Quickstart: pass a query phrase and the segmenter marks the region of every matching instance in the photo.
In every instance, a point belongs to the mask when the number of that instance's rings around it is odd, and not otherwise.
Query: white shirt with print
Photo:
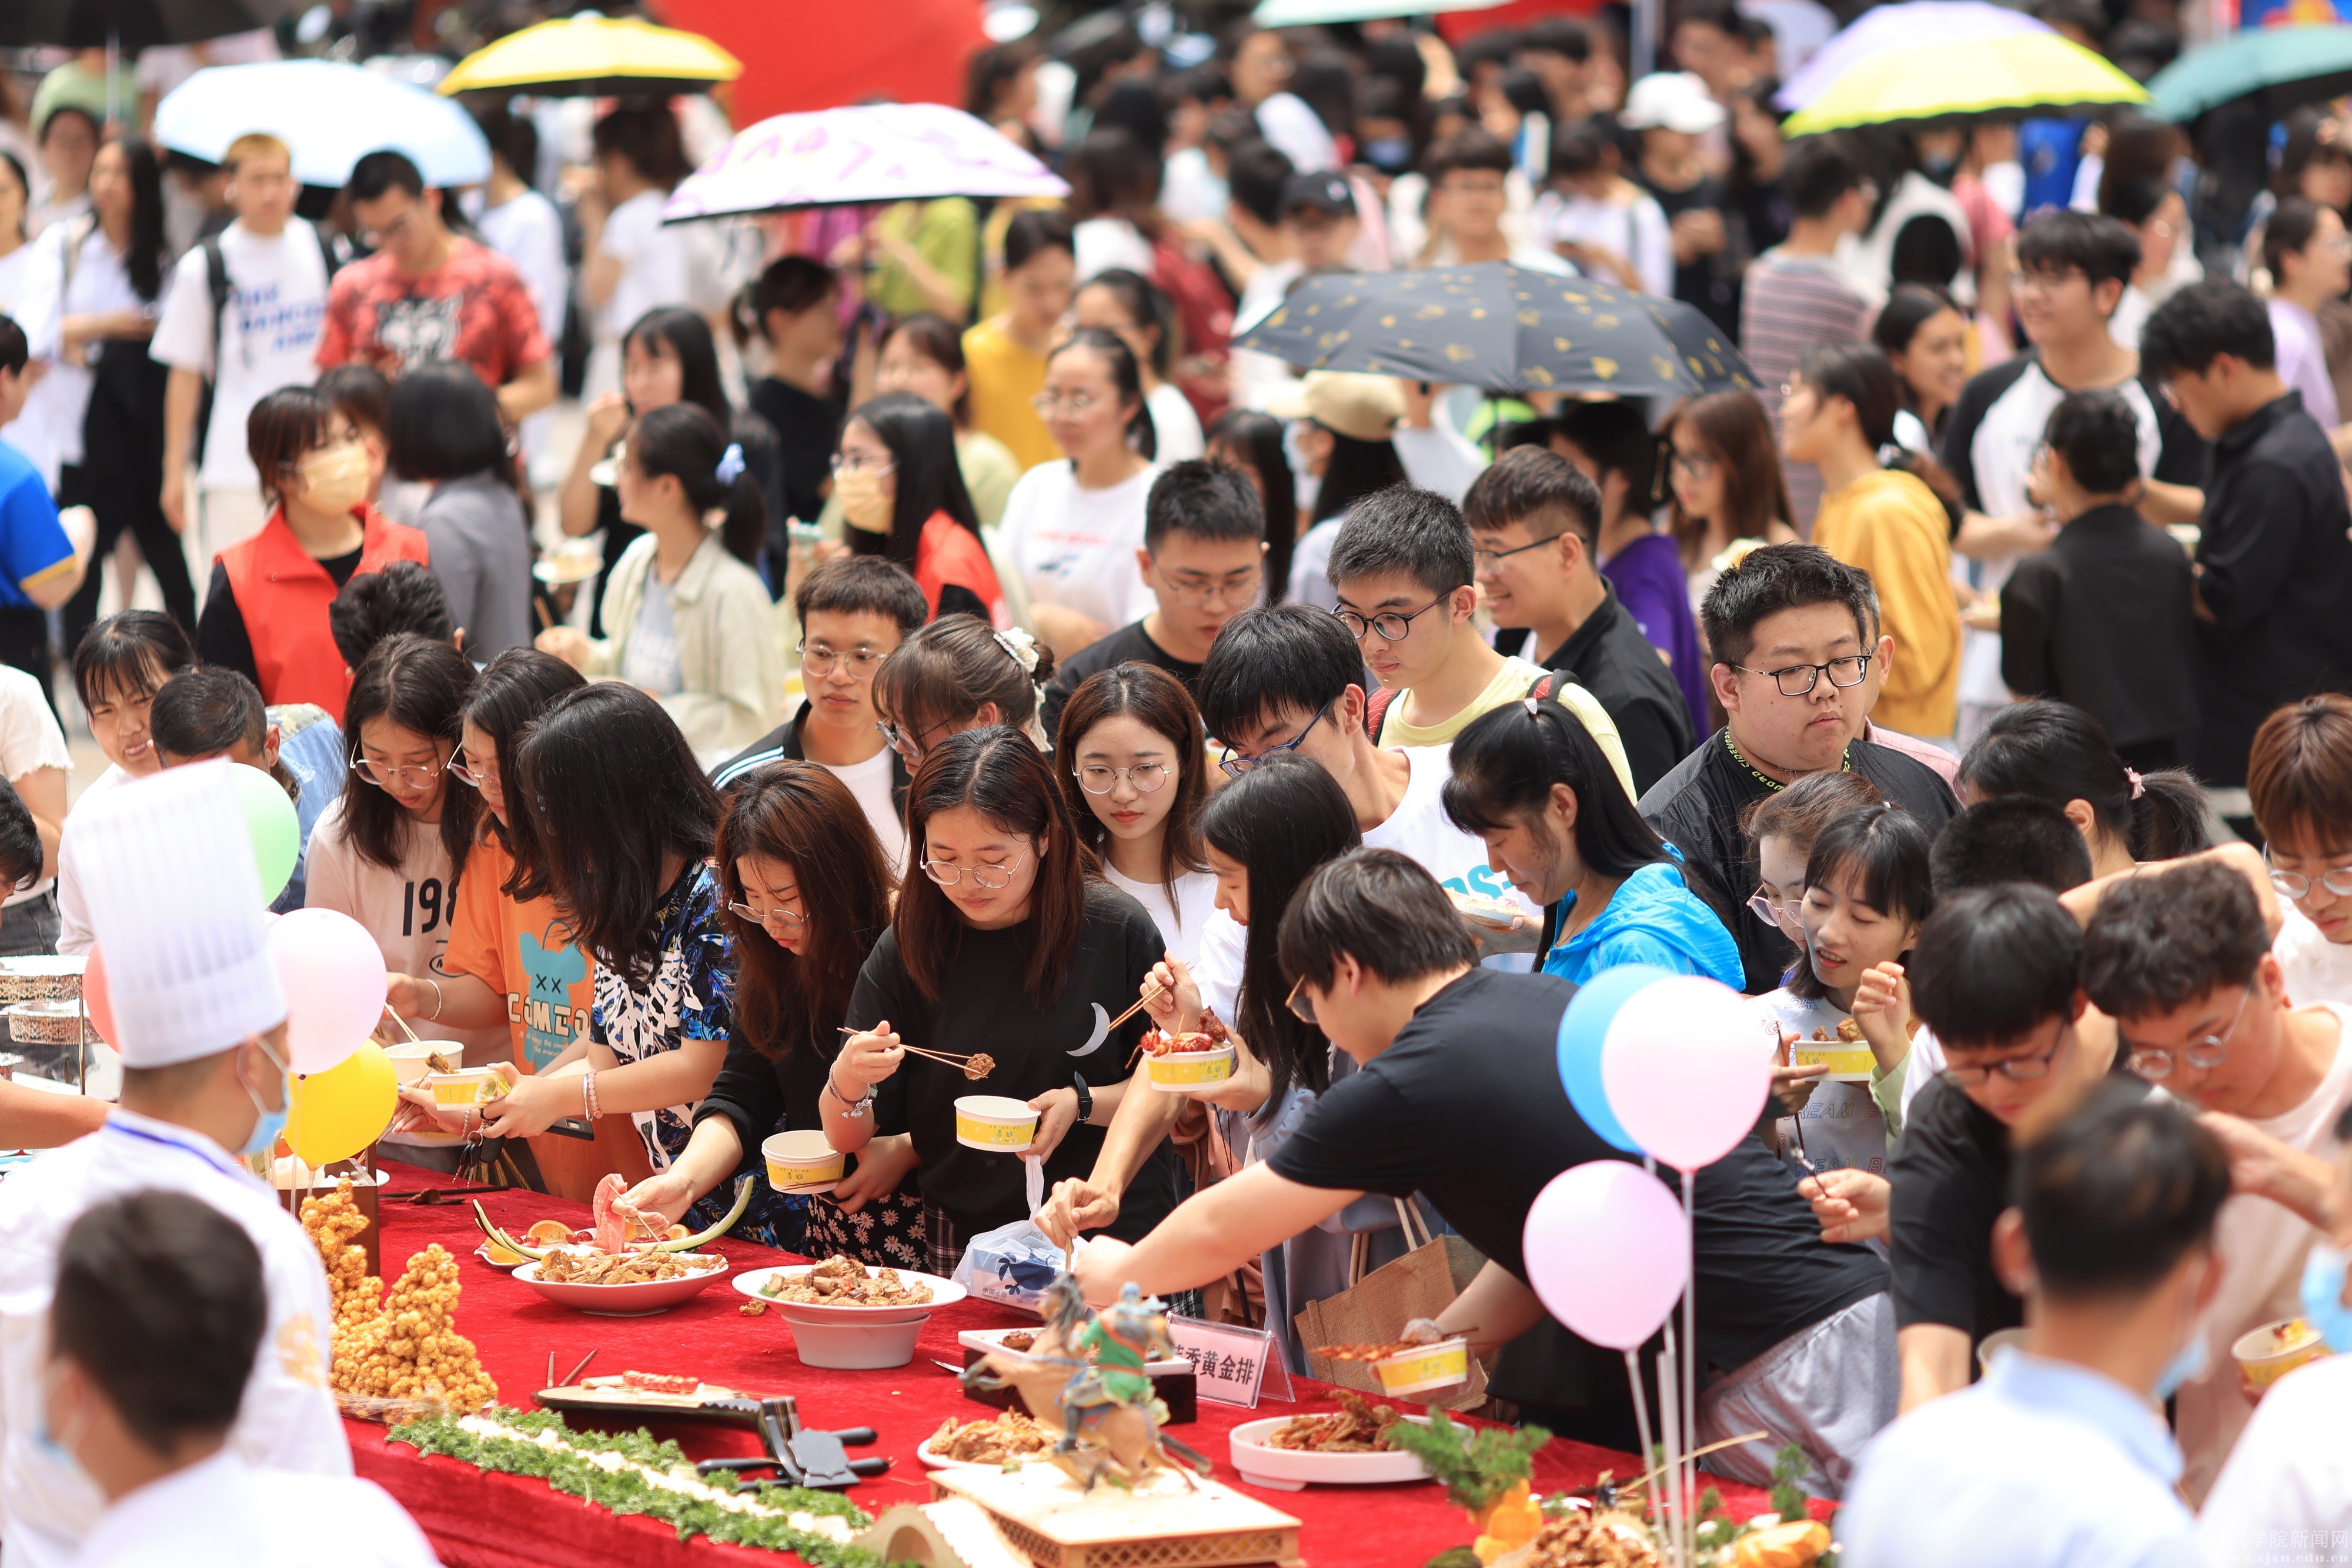
[[[217,367],[215,362],[209,258],[201,246],[181,257],[172,276],[150,350],[155,361],[217,382],[198,481],[203,490],[251,492],[259,483],[248,453],[247,424],[251,409],[264,395],[283,386],[309,384],[315,377],[314,360],[331,282],[316,233],[308,223],[294,218],[276,236],[258,236],[234,222],[218,237],[231,291],[220,313]]]

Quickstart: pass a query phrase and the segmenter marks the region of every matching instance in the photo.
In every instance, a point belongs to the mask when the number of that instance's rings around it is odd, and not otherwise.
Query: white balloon
[[[1599,1160],[1571,1167],[1549,1182],[1530,1207],[1523,1233],[1525,1264],[1530,1285],[1553,1316],[1583,1339],[1621,1350],[1635,1349],[1659,1329],[1689,1283],[1692,1252],[1688,1223],[1678,1199],[1657,1177],[1628,1161]]]
[[[1694,1171],[1728,1154],[1755,1125],[1769,1092],[1772,1048],[1751,999],[1711,978],[1686,976],[1658,982],[1638,992],[1621,1007],[1607,1030],[1601,1055],[1601,1077],[1610,1104],[1627,1133],[1646,1151],[1676,1170]]]

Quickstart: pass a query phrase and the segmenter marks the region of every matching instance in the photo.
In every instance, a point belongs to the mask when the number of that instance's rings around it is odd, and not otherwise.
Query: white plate
[[[1367,1485],[1412,1482],[1432,1479],[1418,1457],[1403,1451],[1381,1451],[1366,1454],[1328,1454],[1273,1448],[1266,1440],[1290,1418],[1276,1417],[1244,1423],[1230,1431],[1230,1459],[1244,1483],[1272,1490],[1297,1490],[1308,1484]],[[1405,1417],[1425,1423],[1426,1417]]]
[[[929,1285],[933,1295],[929,1301],[894,1306],[836,1305],[790,1301],[761,1294],[761,1289],[772,1277],[794,1278],[804,1275],[815,1265],[795,1265],[746,1271],[733,1277],[733,1288],[749,1297],[761,1300],[787,1320],[876,1324],[908,1321],[965,1300],[966,1290],[950,1280],[908,1270],[896,1270],[903,1283]]]
[[[933,1439],[927,1438],[916,1452],[919,1464],[928,1469],[969,1469],[989,1470],[999,1470],[1005,1467],[985,1462],[952,1459],[940,1457],[933,1450],[931,1445]],[[1046,1462],[1045,1456],[1041,1454],[1024,1458],[1018,1463]]]
[[[725,1258],[717,1254],[705,1255],[718,1258],[718,1265],[681,1278],[609,1285],[551,1281],[539,1279],[537,1261],[514,1269],[510,1276],[551,1301],[593,1315],[644,1316],[667,1310],[700,1292],[708,1284],[730,1272]]]
[[[1030,1352],[1011,1349],[1000,1343],[1005,1336],[1017,1333],[1040,1333],[1042,1330],[1002,1329],[961,1331],[958,1335],[958,1346],[985,1353],[995,1351],[1008,1354],[1028,1356]],[[1179,1358],[1148,1363],[1145,1368],[1148,1376],[1192,1373],[1196,1370],[1191,1362]]]

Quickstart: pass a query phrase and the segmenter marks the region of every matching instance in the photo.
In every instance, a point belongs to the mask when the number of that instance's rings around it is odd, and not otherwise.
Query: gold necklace
[[[1724,743],[1730,757],[1754,779],[1770,791],[1777,792],[1788,787],[1785,783],[1771,778],[1756,768],[1742,753],[1733,739],[1727,725],[1723,732]],[[1850,744],[1842,754],[1841,771],[1853,771]]]

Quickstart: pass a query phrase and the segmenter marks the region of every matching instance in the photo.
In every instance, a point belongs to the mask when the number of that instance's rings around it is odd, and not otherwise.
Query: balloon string
[[[1656,1451],[1654,1444],[1646,1395],[1640,1374],[1637,1349],[1628,1349],[1623,1353],[1635,1408],[1634,1412],[1645,1473],[1654,1477],[1659,1475],[1661,1467],[1654,1465],[1653,1458]],[[1645,1488],[1647,1510],[1654,1530],[1660,1527],[1658,1488],[1654,1483]]]

